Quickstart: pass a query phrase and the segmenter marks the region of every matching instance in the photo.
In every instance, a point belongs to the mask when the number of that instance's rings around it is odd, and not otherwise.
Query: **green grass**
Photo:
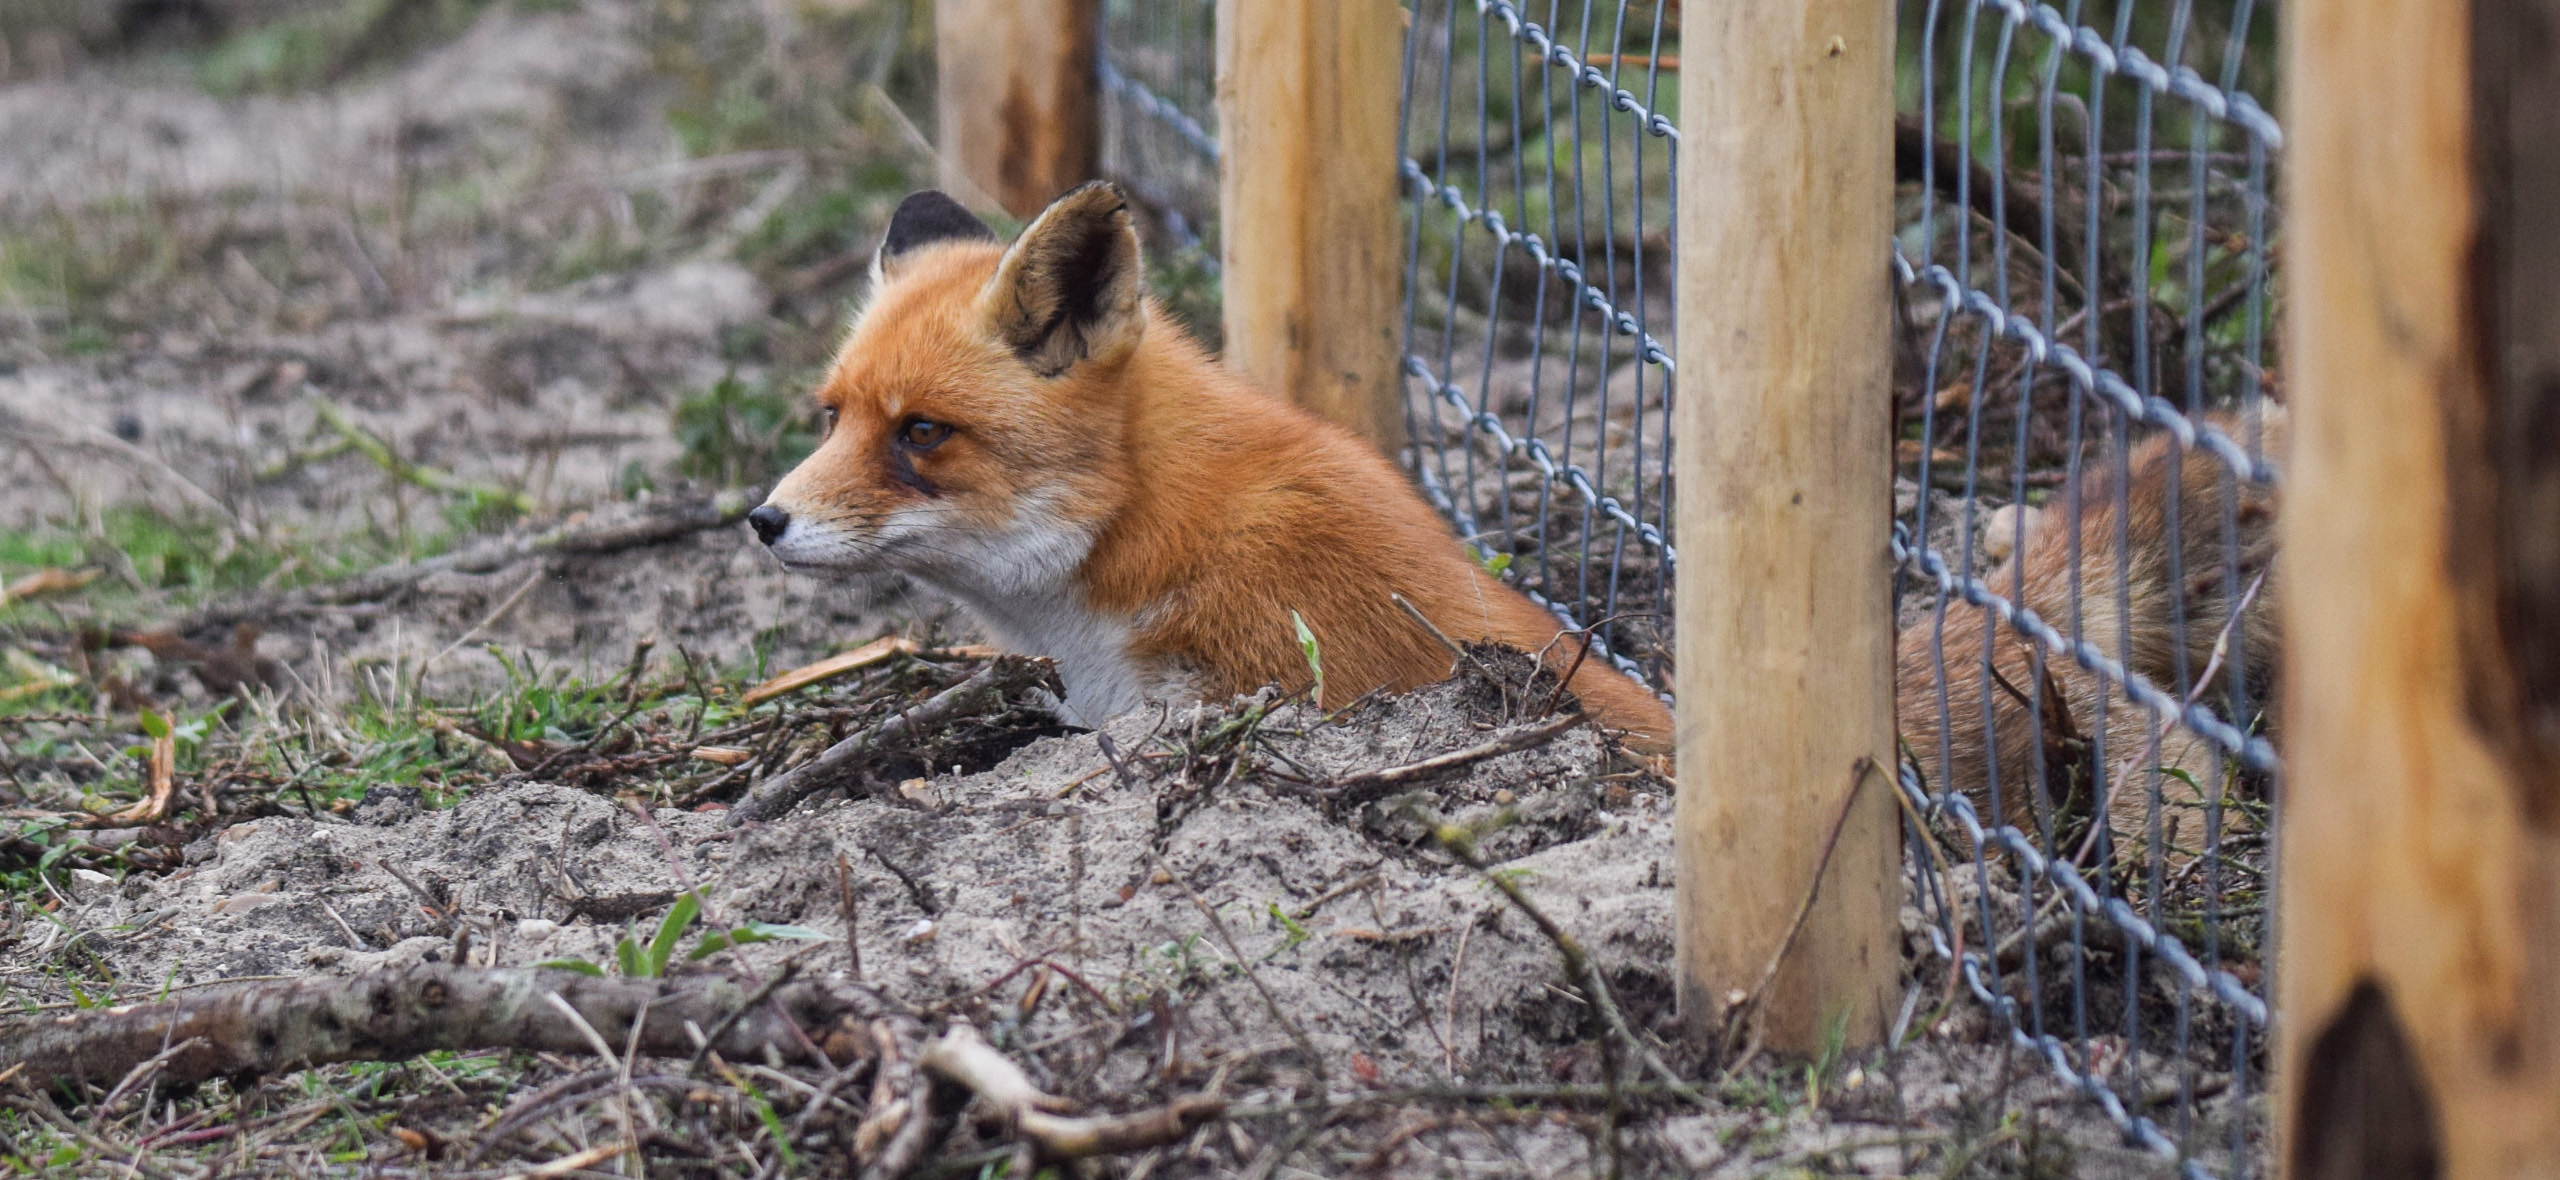
[[[1150,252],[1146,259],[1150,291],[1169,315],[1204,346],[1214,351],[1223,348],[1222,287],[1220,275],[1209,266],[1215,256],[1215,245],[1204,242],[1200,251]]]
[[[196,80],[208,92],[225,97],[306,90],[334,84],[413,55],[424,47],[460,34],[493,0],[346,0],[339,4],[287,15],[263,24],[235,30],[190,55]]]
[[[289,579],[294,571],[284,570],[288,555],[273,548],[226,539],[225,529],[205,518],[173,516],[141,504],[109,506],[95,521],[95,531],[77,530],[57,523],[16,530],[0,529],[0,582],[44,568],[107,567],[107,572],[77,592],[0,605],[0,625],[46,623],[59,617],[56,605],[67,600],[84,602],[111,618],[150,596],[185,602],[253,589],[280,571]]]
[[[681,473],[729,487],[768,481],[786,471],[815,449],[819,440],[814,416],[804,392],[807,384],[769,376],[751,383],[733,374],[722,378],[709,390],[681,401],[674,413],[674,432],[684,451],[677,467]]]
[[[499,522],[494,511],[457,503],[446,529],[408,538],[356,536],[322,542],[279,531],[256,539],[243,538],[206,515],[176,515],[142,503],[125,503],[108,506],[87,527],[57,520],[21,529],[0,529],[0,583],[46,568],[98,568],[102,573],[79,591],[0,605],[0,627],[58,625],[66,603],[78,603],[95,622],[113,624],[240,593],[301,585],[341,577],[396,559],[439,553],[472,530]]]
[[[172,228],[172,209],[121,199],[94,203],[75,211],[57,210],[0,228],[0,305],[44,313],[61,325],[57,342],[64,351],[82,355],[106,350],[120,326],[112,320],[112,301],[126,291],[167,281],[192,261],[180,234]]]

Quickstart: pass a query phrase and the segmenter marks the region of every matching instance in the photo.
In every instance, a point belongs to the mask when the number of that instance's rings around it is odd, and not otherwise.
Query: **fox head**
[[[872,287],[815,398],[825,432],[819,448],[787,475],[748,519],[773,554],[794,571],[841,575],[901,572],[968,599],[1054,584],[1079,566],[1120,493],[1123,438],[1118,388],[1147,328],[1140,245],[1122,192],[1098,181],[1059,197],[1009,246],[948,196],[931,190],[910,195],[895,211],[874,260]]]

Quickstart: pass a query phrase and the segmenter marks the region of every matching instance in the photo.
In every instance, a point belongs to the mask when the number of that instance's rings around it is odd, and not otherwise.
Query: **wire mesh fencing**
[[[2250,1],[2074,3],[2066,10],[2008,0],[1931,0],[1905,5],[1897,171],[1905,177],[1894,257],[1906,379],[1898,383],[1897,555],[1903,569],[1898,708],[1907,755],[1902,784],[1921,816],[1909,857],[1928,944],[2015,1043],[2097,1104],[2132,1143],[2175,1161],[2187,1175],[2247,1175],[2259,1170],[2275,755],[2268,730],[2276,633],[2268,596],[2281,417],[2266,356],[2272,276],[2270,183],[2281,132],[2249,92],[2270,82],[2274,29]]]
[[[2255,97],[2273,86],[2274,20],[2254,0],[1902,0],[1899,6],[1896,239],[1876,247],[1895,284],[1897,715],[1904,744],[1910,979],[1894,1037],[1969,1013],[2111,1122],[2126,1142],[2190,1177],[2262,1173],[2275,830],[2273,527],[2285,425],[2271,339],[2280,129]],[[1671,688],[1675,192],[1680,0],[1413,0],[1404,58],[1406,460],[1418,483],[1483,559],[1660,690]],[[1202,0],[1113,0],[1105,59],[1113,170],[1196,233],[1215,233],[1215,147],[1208,51],[1158,53],[1214,18]]]
[[[1418,0],[1407,40],[1402,168],[1410,199],[1405,322],[1409,462],[1419,482],[1488,563],[1576,627],[1590,627],[1596,650],[1661,690],[1671,686],[1671,459],[1673,176],[1678,135],[1667,112],[1676,106],[1677,3],[1587,1],[1525,7],[1500,0]]]
[[[1215,0],[1106,0],[1098,70],[1103,96],[1103,169],[1150,214],[1156,244],[1215,271],[1213,230],[1218,212],[1218,143],[1215,133]]]

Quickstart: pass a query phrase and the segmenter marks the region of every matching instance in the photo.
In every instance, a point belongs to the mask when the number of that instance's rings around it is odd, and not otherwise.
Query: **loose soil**
[[[1543,717],[1552,694],[1496,653],[1476,653],[1452,683],[1328,715],[1272,698],[1139,713],[1098,734],[1065,731],[1014,700],[1002,721],[877,765],[776,822],[738,829],[719,805],[817,744],[773,749],[732,786],[686,754],[681,718],[642,712],[624,728],[665,760],[526,769],[489,744],[487,782],[453,798],[386,786],[337,811],[277,784],[136,840],[149,855],[48,865],[0,910],[0,995],[19,1007],[88,1003],[263,976],[353,973],[412,961],[611,963],[617,939],[650,932],[682,891],[701,889],[709,927],[787,923],[831,938],[754,944],[695,969],[858,974],[909,1010],[974,1021],[1043,1085],[1089,1110],[1124,1110],[1204,1091],[1237,1103],[1235,1116],[1108,1172],[1156,1175],[1371,1175],[2158,1174],[2040,1063],[2006,1050],[1918,952],[1899,1052],[1713,1069],[1674,1024],[1669,785],[1586,728],[1394,791],[1323,795],[1345,777],[1461,750]],[[0,646],[67,666],[90,628],[179,624],[199,609],[519,531],[619,520],[773,475],[771,450],[706,450],[685,416],[724,380],[789,392],[824,355],[872,234],[922,158],[886,115],[830,125],[826,144],[688,146],[704,72],[789,61],[852,31],[859,53],[902,44],[890,3],[710,8],[755,33],[739,65],[683,57],[682,4],[598,0],[576,5],[490,3],[456,35],[321,89],[217,99],[162,62],[0,25],[0,255],[14,269],[0,296],[0,531],[78,535],[107,588],[126,580],[102,522],[132,507],[269,559],[264,587],[143,585],[13,607]],[[359,699],[428,710],[483,701],[531,666],[606,681],[648,640],[641,680],[742,684],[892,630],[933,643],[971,639],[968,620],[894,585],[852,588],[788,579],[734,526],[622,551],[433,574],[394,596],[255,620],[282,692],[224,722],[252,749],[266,727],[331,727]],[[795,1117],[815,1075],[754,1064],[635,1100],[604,1087],[484,1142],[496,1115],[591,1063],[507,1054],[362,1072],[342,1066],[98,1110],[101,1093],[43,1097],[111,1141],[152,1139],[171,1174],[490,1174],[544,1164],[623,1133],[634,1100],[668,1127],[648,1167],[697,1174],[843,1174],[850,1165],[824,1128],[785,1161],[754,1101]],[[1448,826],[1586,950],[1639,1038],[1704,1097],[1680,1100],[1630,1069],[1615,1163],[1600,1086],[1609,1034],[1551,939],[1437,837]],[[177,715],[201,715],[224,698],[180,662],[121,648],[83,671]],[[784,699],[826,738],[919,694],[914,680],[876,675]],[[0,720],[0,736],[116,758],[138,715],[101,692],[104,719]],[[108,809],[69,752],[20,766],[12,745],[9,807]],[[761,253],[767,217],[831,183],[840,229]],[[231,1139],[189,1137],[218,1122],[292,1112],[325,1089],[349,1126],[284,1116]],[[962,1128],[934,1166],[975,1171],[1002,1135]],[[331,413],[388,446],[394,465],[342,446]],[[70,1155],[57,1174],[127,1174],[94,1146]],[[523,506],[424,485],[416,468]],[[277,20],[311,4],[215,5]]]

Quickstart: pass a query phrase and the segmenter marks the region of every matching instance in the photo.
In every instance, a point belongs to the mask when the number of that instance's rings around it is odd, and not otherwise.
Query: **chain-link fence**
[[[1896,282],[1897,712],[1904,744],[1910,969],[1895,1040],[1958,1018],[1983,1019],[2146,1149],[2193,1176],[2261,1171],[2274,830],[2272,530],[2284,426],[2270,337],[2279,128],[2253,96],[2272,87],[2274,20],[2250,0],[1902,0],[1899,35],[1896,240],[1877,254]],[[1404,61],[1406,458],[1417,480],[1483,558],[1660,689],[1671,688],[1673,229],[1682,10],[1678,0],[1413,0]],[[1205,54],[1164,50],[1208,42],[1200,0],[1114,0],[1106,57],[1114,171],[1194,233],[1214,214],[1214,160]]]

